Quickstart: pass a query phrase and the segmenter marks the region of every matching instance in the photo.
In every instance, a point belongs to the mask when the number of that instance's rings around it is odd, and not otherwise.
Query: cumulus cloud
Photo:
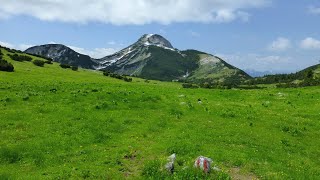
[[[319,15],[320,15],[320,7],[317,7],[311,6],[308,8],[308,12],[312,14]]]
[[[279,38],[272,42],[268,47],[269,50],[272,51],[284,51],[290,48],[291,48],[291,41],[289,39],[281,37],[279,37]]]
[[[252,8],[258,8],[263,7],[271,3],[271,0],[198,0],[77,0],[76,2],[73,0],[31,0],[27,1],[19,0],[0,0],[0,16],[5,17],[20,15],[28,15],[42,20],[51,21],[74,22],[78,23],[99,22],[108,23],[118,25],[125,25],[130,24],[139,25],[151,23],[155,23],[168,24],[176,22],[191,22],[214,23],[219,23],[230,22],[236,20],[248,21],[250,15],[247,11]]]
[[[303,40],[302,40],[300,44],[301,48],[308,50],[320,49],[320,40],[315,39],[311,37],[309,37],[307,38]]]

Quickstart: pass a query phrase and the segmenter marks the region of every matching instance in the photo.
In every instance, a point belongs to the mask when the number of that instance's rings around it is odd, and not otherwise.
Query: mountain
[[[112,72],[114,73],[142,77],[142,78],[160,80],[166,81],[179,80],[190,82],[219,81],[225,81],[230,79],[243,80],[249,79],[251,77],[243,71],[227,63],[220,58],[200,51],[192,50],[181,51],[173,47],[171,43],[168,40],[161,36],[156,34],[145,34],[136,42],[130,46],[116,53],[100,59],[94,59],[76,52],[65,46],[61,45],[52,44],[33,47],[26,50],[27,53],[36,54],[52,58],[57,62],[81,66],[81,67]]]
[[[251,84],[279,84],[279,87],[298,87],[307,86],[320,85],[320,64],[319,64],[307,68],[302,70],[295,73],[287,74],[282,74],[268,75],[261,77],[259,77],[246,81],[246,83]]]
[[[78,53],[70,48],[64,45],[58,44],[48,44],[46,45],[36,46],[29,48],[25,51],[26,53],[38,55],[50,58],[54,59],[53,60],[62,64],[68,64],[74,66],[78,66],[83,68],[92,69],[96,64],[92,59],[91,57]]]
[[[252,77],[262,77],[266,75],[276,74],[280,74],[272,71],[257,71],[253,69],[245,69],[244,71]]]
[[[96,61],[100,65],[95,68],[122,74],[133,75],[149,79],[163,80],[167,81],[178,80],[183,80],[193,82],[197,82],[207,80],[217,80],[222,81],[226,79],[234,78],[243,80],[251,77],[246,73],[228,64],[220,58],[200,51],[192,50],[181,51],[173,47],[170,42],[160,35],[154,34],[145,34],[136,43],[112,55],[108,56]]]

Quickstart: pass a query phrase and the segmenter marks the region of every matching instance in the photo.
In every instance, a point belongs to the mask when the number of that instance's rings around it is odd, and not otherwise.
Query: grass
[[[166,179],[192,179],[196,177],[211,179],[226,179],[240,175],[265,179],[320,179],[319,145],[320,127],[320,91],[319,87],[313,87],[294,89],[280,89],[270,88],[258,90],[229,90],[183,89],[180,84],[154,81],[145,82],[144,80],[135,78],[130,83],[103,76],[101,72],[80,69],[76,71],[61,68],[58,64],[46,64],[42,67],[35,66],[32,62],[18,62],[10,60],[6,51],[2,49],[5,59],[14,65],[15,73],[0,72],[0,179],[55,179],[59,178],[70,179],[156,179],[160,177]],[[210,157],[222,171],[207,176],[193,169],[192,164],[199,155]],[[166,159],[172,152],[177,154],[176,172],[171,176],[162,169]],[[234,167],[240,170],[234,174]]]

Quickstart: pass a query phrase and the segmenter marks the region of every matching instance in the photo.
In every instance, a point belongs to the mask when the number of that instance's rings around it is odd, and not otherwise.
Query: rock
[[[174,169],[174,163],[176,158],[176,154],[171,154],[173,155],[169,156],[167,160],[168,160],[168,162],[165,166],[166,170],[170,172],[171,173],[173,173]]]
[[[212,159],[202,156],[200,156],[195,160],[194,167],[202,169],[204,172],[209,173],[211,169],[211,167]]]

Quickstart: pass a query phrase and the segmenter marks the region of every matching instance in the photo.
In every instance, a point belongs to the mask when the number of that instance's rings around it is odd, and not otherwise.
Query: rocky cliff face
[[[84,68],[93,69],[96,64],[92,59],[91,57],[78,53],[66,46],[59,44],[49,44],[45,45],[37,46],[29,48],[25,52],[27,53],[39,55],[46,57],[51,58],[56,62],[58,62],[62,64],[67,64]]]

